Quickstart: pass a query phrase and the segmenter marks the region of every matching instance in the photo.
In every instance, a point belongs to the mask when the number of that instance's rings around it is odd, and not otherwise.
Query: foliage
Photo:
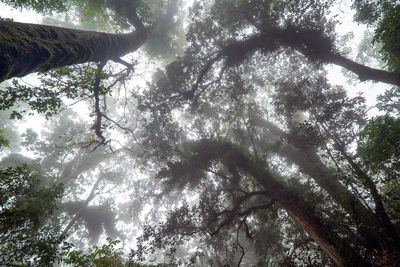
[[[0,129],[0,149],[2,149],[2,147],[8,147],[9,145],[9,140],[5,137],[2,135],[3,130]]]
[[[152,24],[153,24],[151,32],[147,42],[144,47],[149,56],[166,60],[171,61],[179,55],[183,53],[184,40],[185,40],[183,25],[184,14],[181,8],[184,2],[180,0],[169,0],[163,2],[151,1]]]
[[[389,115],[383,115],[371,119],[360,133],[360,140],[357,147],[358,152],[365,162],[365,164],[372,173],[377,173],[377,175],[381,189],[381,193],[385,202],[386,208],[388,213],[393,220],[398,230],[400,226],[398,221],[400,208],[399,190],[400,186],[398,179],[400,172],[400,145],[399,141],[400,131],[400,117],[395,118]]]
[[[366,102],[362,95],[348,96],[345,89],[327,78],[328,71],[322,64],[343,60],[335,29],[336,21],[330,12],[335,1],[328,0],[310,1],[303,0],[207,1],[196,1],[192,9],[187,37],[188,45],[183,55],[164,67],[159,68],[145,89],[124,81],[130,77],[133,66],[123,60],[119,62],[128,68],[116,71],[111,64],[101,72],[90,66],[74,66],[53,71],[41,81],[41,86],[24,86],[16,82],[14,87],[2,90],[1,108],[8,109],[18,101],[28,101],[29,107],[50,116],[47,132],[40,136],[30,130],[25,133],[23,146],[37,156],[44,174],[54,178],[54,184],[64,183],[67,196],[61,202],[59,213],[48,214],[63,228],[63,238],[71,233],[69,240],[85,248],[104,231],[107,235],[118,232],[115,218],[134,219],[139,228],[136,246],[129,255],[136,261],[175,265],[262,266],[365,266],[398,265],[400,261],[398,175],[400,122],[398,118],[398,87],[393,87],[380,97],[378,107],[388,115],[372,118],[368,117]],[[156,16],[149,41],[172,43],[178,27],[180,2],[171,0],[161,6],[155,1],[133,1],[136,8],[142,3],[145,10],[139,14],[148,28],[152,24],[144,15],[149,10]],[[130,266],[131,262],[124,260],[122,249],[116,249],[117,242],[107,238],[107,244],[86,249],[67,250],[61,255],[64,262],[76,266]],[[98,25],[107,21],[102,15],[128,29],[130,12],[125,1],[74,1],[76,10],[86,22]],[[355,0],[353,8],[360,9],[360,20],[368,14],[384,28],[391,23],[397,26],[390,5]],[[95,105],[95,124],[82,123],[69,112],[60,112],[62,98],[78,101],[84,99]],[[122,182],[125,187],[117,191],[128,199],[121,210],[111,194]],[[173,44],[161,51],[161,43],[154,45],[147,44],[146,49],[176,56]],[[366,68],[368,72],[362,81],[380,73],[393,77],[396,73]],[[49,247],[60,247],[60,239],[50,239]],[[100,143],[88,132],[89,128],[96,129]],[[39,216],[35,228],[46,231]],[[29,214],[22,213],[22,222],[30,219]],[[362,66],[344,58],[348,65]],[[10,154],[3,162],[14,160]],[[388,55],[395,56],[394,50],[389,50]],[[130,227],[124,233],[136,232]]]
[[[400,33],[399,27],[400,13],[400,6],[397,0],[392,0],[371,1],[367,0],[354,0],[352,7],[356,10],[355,19],[356,21],[370,25],[377,24],[374,33],[373,43],[377,43],[381,45],[381,47],[379,51],[382,57],[382,60],[386,63],[388,68],[398,73],[400,69],[399,39]]]
[[[395,116],[399,116],[400,114],[400,87],[392,87],[384,92],[384,94],[378,96],[377,99],[377,108],[381,111],[391,114]]]
[[[107,8],[113,9],[116,5],[123,3],[123,1],[107,0],[92,0],[88,1],[74,0],[67,1],[53,0],[48,1],[26,0],[13,0],[9,1],[2,1],[17,8],[28,8],[44,15],[56,12],[60,13],[70,11],[75,9],[80,17],[81,23],[87,26],[95,26],[104,30],[106,26],[112,25],[116,28],[129,29],[129,25],[124,17],[121,17],[121,14],[110,13]],[[148,4],[146,1],[136,0],[131,4],[140,11],[143,18],[149,18]]]
[[[56,246],[59,239],[59,230],[58,226],[45,223],[48,217],[53,213],[56,208],[56,200],[62,196],[63,192],[63,186],[51,187],[43,183],[37,174],[25,165],[10,167],[0,170],[0,191],[1,198],[0,221],[0,234],[1,245],[0,247],[1,263],[6,265],[13,264],[25,264],[29,265],[35,263],[44,266],[54,261],[57,255],[57,250]]]
[[[400,35],[400,3],[398,5],[388,10],[384,15],[382,19],[379,23],[375,31],[374,42],[378,42],[382,44],[382,48],[380,50],[383,60],[386,62],[389,69],[398,72],[400,71],[400,43],[399,39]]]
[[[86,253],[82,251],[78,250],[69,251],[62,254],[64,263],[70,264],[75,267],[122,267],[127,266],[122,258],[123,253],[121,249],[116,249],[115,246],[120,242],[116,240],[114,241],[107,237],[107,243],[99,247],[95,245]]]
[[[139,241],[139,246],[133,256],[140,258],[160,250],[167,251],[172,259],[185,244],[198,241],[204,246],[193,253],[193,262],[200,265],[203,260],[225,259],[228,265],[244,263],[251,266],[253,258],[266,265],[268,255],[273,255],[272,264],[323,266],[331,264],[326,255],[298,227],[289,227],[296,224],[284,211],[291,213],[279,199],[268,191],[273,183],[263,184],[257,173],[263,173],[264,178],[269,171],[284,185],[290,200],[289,191],[312,206],[314,219],[323,218],[321,223],[330,229],[330,234],[339,233],[342,241],[355,248],[367,248],[380,238],[364,226],[368,216],[395,219],[399,218],[393,212],[387,213],[377,189],[379,176],[368,171],[368,165],[351,149],[368,120],[365,100],[362,96],[348,97],[343,88],[330,84],[318,60],[313,60],[314,52],[325,53],[309,43],[278,47],[279,39],[270,46],[258,45],[256,37],[265,33],[281,34],[281,29],[296,27],[295,34],[304,29],[318,29],[327,36],[323,46],[332,52],[336,50],[330,41],[333,21],[326,20],[325,2],[316,4],[297,1],[296,5],[283,1],[268,10],[268,1],[251,2],[252,7],[244,8],[247,1],[218,1],[208,3],[198,1],[192,10],[193,22],[187,36],[191,44],[183,57],[168,65],[164,72],[158,71],[150,91],[144,93],[141,109],[151,117],[145,142],[154,165],[160,164],[158,177],[165,182],[164,193],[169,196],[179,191],[197,195],[198,202],[188,204],[189,198],[175,203],[176,207],[165,220],[149,223]],[[386,248],[382,247],[367,253],[359,251],[362,259],[355,257],[353,265],[364,261],[378,265],[378,259],[388,258]],[[257,233],[260,225],[267,227],[258,233],[277,231],[276,247],[260,243]],[[245,155],[262,163],[250,169],[247,159],[240,157],[235,158],[236,152],[223,152],[227,143],[237,146]],[[376,203],[378,215],[356,215],[370,201]],[[386,244],[391,243],[393,224],[389,221],[387,230],[380,224]],[[274,207],[278,212],[269,220],[259,218],[263,212],[272,212]],[[340,224],[354,227],[352,231],[345,230]],[[282,222],[283,227],[274,227],[274,222]],[[271,198],[277,205],[266,205]],[[310,46],[304,51],[295,46]],[[254,237],[259,242],[254,251]],[[230,247],[226,254],[220,247]],[[370,258],[376,251],[380,251],[375,258]],[[355,241],[353,235],[365,240]],[[357,205],[360,197],[366,201]],[[396,256],[390,255],[390,260],[396,261]],[[245,252],[241,259],[241,246]],[[361,194],[357,188],[366,189]],[[264,8],[267,12],[256,13]],[[205,144],[201,148],[194,144]],[[182,114],[177,120],[175,114]]]
[[[381,116],[371,119],[360,134],[361,139],[358,145],[358,151],[372,170],[381,170],[383,165],[394,172],[391,176],[394,178],[397,177],[400,172],[400,118],[394,118],[388,115]]]
[[[48,1],[15,0],[4,2],[17,8],[29,8],[34,10],[39,13],[46,15],[54,12],[63,13],[69,12],[65,16],[65,21],[76,21],[77,17],[81,25],[94,29],[104,31],[113,31],[120,32],[130,30],[133,22],[128,20],[132,17],[132,13],[137,12],[142,23],[152,30],[144,49],[150,56],[165,59],[170,61],[182,52],[182,48],[184,41],[183,18],[184,14],[179,10],[182,4],[179,0],[170,0],[166,1],[154,0],[136,0],[127,2],[126,0],[74,0],[64,1],[54,0]]]
[[[14,6],[12,7],[21,8],[31,8],[37,12],[39,13],[46,14],[56,11],[57,12],[62,12],[66,11],[68,7],[68,1],[56,0],[43,1],[37,0],[10,0],[8,1],[1,1]]]
[[[5,110],[7,111],[2,111],[0,114],[0,127],[1,131],[0,133],[1,137],[0,148],[1,151],[12,151],[14,152],[19,150],[20,148],[19,144],[20,140],[20,137],[18,132],[16,123],[18,123],[14,120],[10,120],[10,116],[12,112],[11,110]]]
[[[141,16],[143,23],[147,24],[151,23],[151,15],[148,1],[138,0],[131,1],[129,4],[124,0],[91,0],[87,1],[75,0],[71,0],[71,9],[75,10],[82,25],[90,26],[100,30],[108,30],[113,29],[117,31],[129,30],[132,25],[128,21],[129,14],[136,11]],[[136,10],[129,10],[129,8],[133,8]]]
[[[395,5],[396,1],[397,0],[382,0],[378,1],[362,0],[354,0],[352,6],[352,7],[356,12],[354,18],[355,21],[362,23],[372,24],[381,18],[382,14],[383,14],[389,9]]]
[[[32,222],[36,228],[39,224],[40,218],[54,210],[55,206],[54,201],[62,195],[62,186],[59,186],[53,189],[45,185],[40,185],[40,179],[25,165],[22,166],[10,167],[1,170],[0,174],[1,180],[1,191],[2,189],[1,203],[2,211],[1,228],[6,232],[10,231],[13,227],[20,227],[28,221]]]
[[[28,103],[29,110],[33,110],[39,113],[43,113],[47,118],[60,112],[63,102],[62,98],[78,101],[87,98],[93,94],[95,77],[107,78],[107,74],[98,70],[91,65],[85,66],[78,66],[62,68],[40,75],[40,86],[32,86],[23,84],[17,80],[13,80],[12,85],[0,91],[0,110],[4,110],[11,109],[19,103]],[[24,113],[32,114],[33,113],[25,109],[21,111],[15,109],[10,116],[11,119],[22,119]],[[100,85],[99,92],[100,95],[110,94],[110,90]]]

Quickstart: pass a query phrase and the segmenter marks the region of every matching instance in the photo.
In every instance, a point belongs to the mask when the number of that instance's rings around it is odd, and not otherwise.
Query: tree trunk
[[[275,149],[276,153],[292,162],[298,166],[302,172],[308,175],[320,186],[347,212],[351,215],[358,227],[358,231],[365,240],[363,243],[367,249],[381,251],[381,243],[375,241],[385,239],[384,235],[378,231],[383,226],[373,212],[365,207],[360,200],[339,181],[336,173],[325,165],[312,147],[296,147],[296,144],[306,144],[306,142],[299,137],[295,137],[299,139],[293,144],[280,145],[279,149]],[[273,138],[277,140],[284,136],[284,132],[273,124],[265,120],[253,112],[251,116],[253,123],[257,123],[265,131],[269,131]],[[393,230],[393,242],[397,239],[397,233]],[[266,144],[269,150],[275,144]],[[384,243],[392,243],[391,240],[386,239]]]
[[[369,266],[349,244],[346,240],[324,225],[318,212],[295,191],[284,183],[280,181],[278,174],[275,174],[268,170],[263,162],[251,159],[239,148],[229,143],[221,142],[210,140],[205,140],[197,144],[195,149],[197,153],[206,153],[208,159],[222,159],[223,163],[228,169],[239,168],[253,176],[258,183],[265,189],[267,195],[273,200],[280,204],[281,206],[294,220],[321,248],[338,266]]]
[[[282,183],[269,172],[265,170],[261,171],[256,167],[248,170],[253,176],[264,188],[269,194],[271,198],[281,205],[281,206],[305,232],[307,232],[310,236],[331,259],[339,266],[368,266],[368,263],[362,260],[361,258],[347,242],[325,226],[321,221],[317,211],[299,196],[297,192],[296,192],[286,185]]]
[[[358,229],[362,235],[366,240],[366,245],[370,248],[376,248],[377,245],[375,232],[370,229],[380,229],[379,222],[373,213],[364,206],[358,198],[354,195],[343,185],[339,181],[335,173],[324,165],[318,155],[311,149],[304,149],[304,151],[299,150],[291,145],[285,145],[279,149],[278,154],[282,155],[300,167],[300,170],[311,177],[320,186],[345,210],[349,213],[357,224],[361,225]]]
[[[96,62],[108,59],[118,58],[136,50],[143,45],[147,38],[147,30],[141,29],[125,34],[113,34],[64,28],[52,26],[1,21],[0,24],[0,82],[13,77],[21,77],[33,72],[42,72],[69,65],[90,62]]]

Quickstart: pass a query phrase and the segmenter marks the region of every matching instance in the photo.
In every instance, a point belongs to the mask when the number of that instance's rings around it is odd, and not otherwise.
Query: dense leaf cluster
[[[55,260],[58,254],[56,245],[57,245],[60,233],[58,226],[53,226],[46,223],[47,218],[52,215],[56,208],[56,202],[63,194],[63,186],[51,187],[43,183],[37,174],[26,165],[11,167],[0,170],[0,225],[1,238],[0,254],[0,264],[11,265],[17,265],[24,264],[28,265],[41,264],[44,266]]]

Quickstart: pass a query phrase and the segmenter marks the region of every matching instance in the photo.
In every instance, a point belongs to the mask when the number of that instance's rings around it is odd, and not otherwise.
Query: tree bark
[[[372,68],[363,65],[346,58],[339,54],[332,54],[325,60],[329,63],[335,64],[339,66],[343,67],[357,75],[360,81],[368,81],[368,80],[380,82],[400,86],[400,73],[391,72]]]
[[[359,77],[360,81],[371,81],[380,82],[400,86],[400,73],[386,71],[368,67],[355,62],[341,55],[336,50],[330,37],[325,36],[323,32],[320,31],[289,28],[287,29],[274,29],[257,34],[243,40],[233,42],[220,50],[220,55],[227,57],[227,63],[235,63],[243,59],[258,50],[265,52],[275,51],[280,47],[290,47],[296,50],[312,60],[321,62],[334,64],[345,68],[354,73]]]
[[[385,242],[387,247],[390,252],[390,249],[394,255],[399,255],[400,242],[400,238],[398,233],[395,227],[390,220],[383,203],[382,197],[380,195],[376,185],[373,181],[371,177],[362,169],[360,165],[356,163],[354,159],[348,154],[343,143],[337,135],[330,133],[331,137],[335,143],[337,148],[352,168],[354,173],[357,175],[360,180],[370,192],[375,204],[375,211],[381,223],[382,236],[383,242]],[[322,125],[327,133],[332,132],[327,129]]]
[[[281,182],[268,172],[264,170],[261,172],[253,169],[248,170],[253,176],[264,188],[269,194],[272,199],[279,203],[282,207],[304,231],[308,233],[310,236],[331,259],[339,266],[368,266],[346,241],[341,238],[335,233],[329,229],[321,222],[320,217],[315,209],[305,201],[293,190]]]
[[[33,72],[42,72],[57,68],[79,63],[92,62],[97,62],[109,59],[118,58],[136,50],[144,44],[147,38],[147,33],[146,29],[142,28],[127,34],[114,34],[98,32],[78,30],[52,26],[3,21],[0,21],[0,82],[13,77],[21,77]]]
[[[285,144],[274,150],[277,154],[285,158],[300,167],[300,170],[314,179],[316,183],[320,186],[338,203],[349,213],[357,218],[366,225],[374,225],[375,227],[378,222],[370,211],[343,185],[337,179],[336,173],[327,167],[325,165],[315,151],[310,148],[299,148],[292,144]],[[286,133],[273,124],[267,121],[252,111],[251,116],[253,123],[257,123],[264,131],[269,131],[271,136],[276,140],[280,140]],[[266,144],[265,149],[270,149],[275,144]],[[306,143],[301,140],[297,140],[299,144]],[[270,140],[264,140],[267,142]]]
[[[333,231],[324,225],[318,212],[294,190],[279,180],[279,175],[275,174],[268,170],[263,163],[252,159],[238,148],[229,143],[210,140],[205,140],[197,144],[194,150],[199,154],[206,153],[208,159],[213,160],[221,159],[223,163],[228,169],[235,168],[239,168],[253,176],[258,183],[265,189],[266,193],[271,199],[280,204],[282,208],[286,211],[303,230],[308,233],[327,255],[339,266],[369,266],[347,242]]]

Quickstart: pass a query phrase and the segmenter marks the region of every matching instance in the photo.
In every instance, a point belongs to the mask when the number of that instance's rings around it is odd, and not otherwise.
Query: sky
[[[42,16],[32,11],[24,10],[19,10],[15,9],[10,6],[7,5],[2,2],[0,2],[0,17],[7,18],[13,18],[15,22],[32,23],[40,23],[41,21]]]
[[[350,96],[355,96],[361,91],[367,102],[367,106],[372,106],[376,101],[376,96],[384,92],[389,86],[381,83],[365,82],[348,83],[348,78],[343,73],[344,68],[332,64],[324,67],[328,70],[328,78],[332,84],[343,85]],[[355,37],[346,42],[346,46],[352,48],[352,52],[347,56],[354,60],[357,53],[357,46],[363,36],[365,31],[368,30],[367,26],[356,23],[353,21],[354,11],[350,9],[347,1],[341,1],[332,12],[338,15],[338,19],[341,23],[336,26],[336,29],[339,34],[344,35],[351,32]],[[372,110],[368,115],[373,116],[376,114],[376,110]]]

